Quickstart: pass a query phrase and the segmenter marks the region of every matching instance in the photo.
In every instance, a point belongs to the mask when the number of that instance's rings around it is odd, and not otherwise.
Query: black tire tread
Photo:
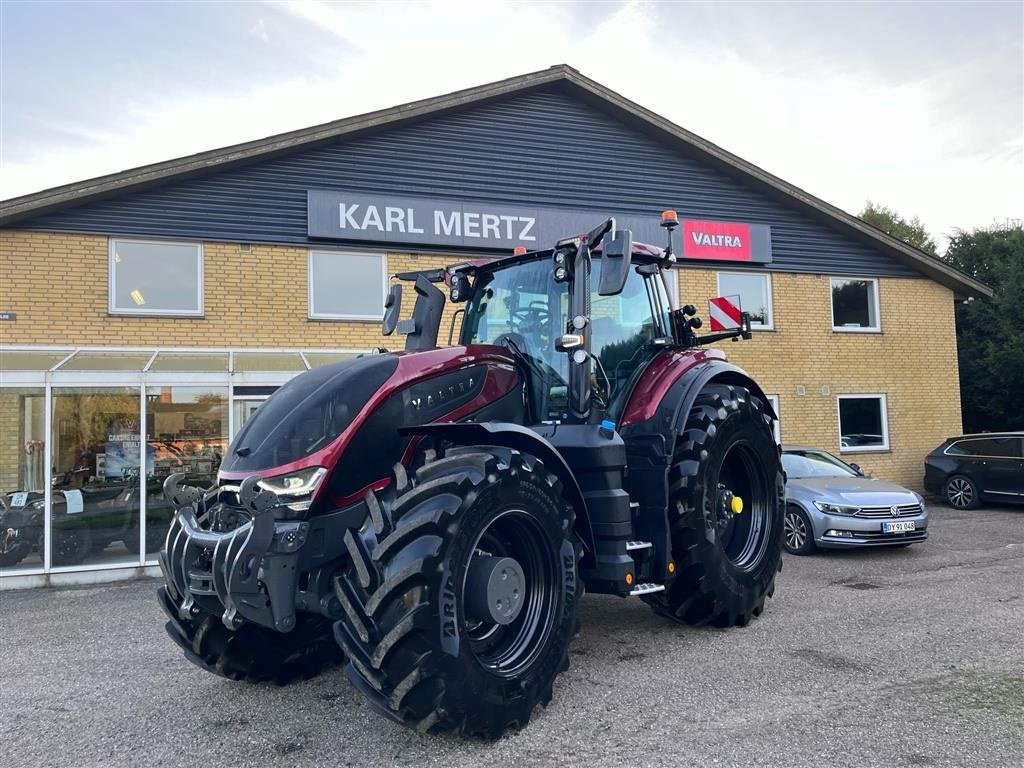
[[[342,653],[333,639],[330,620],[300,613],[296,628],[287,634],[245,623],[235,631],[228,630],[219,617],[201,611],[194,619],[183,620],[178,616],[177,607],[165,585],[158,589],[161,606],[168,617],[165,628],[169,636],[182,650],[189,661],[207,671],[230,680],[254,683],[272,682],[281,686],[300,679],[310,679],[325,670],[340,665],[343,660]]]
[[[719,424],[730,414],[744,409],[752,410],[770,434],[772,420],[760,399],[743,387],[725,384],[709,384],[702,390],[689,414],[677,443],[672,465],[669,471],[669,495],[673,556],[676,566],[676,578],[669,590],[642,598],[658,613],[672,620],[694,626],[709,625],[717,627],[745,626],[762,614],[766,598],[774,594],[775,574],[782,570],[782,560],[779,552],[770,580],[762,592],[749,595],[742,605],[719,599],[708,583],[704,565],[708,548],[714,546],[705,536],[704,521],[700,511],[691,503],[683,514],[677,514],[676,506],[683,499],[692,499],[697,487],[702,458],[716,435]],[[785,508],[783,491],[777,523],[781,527],[781,511]],[[781,467],[775,482],[778,488],[782,488]]]
[[[551,683],[538,692],[536,700],[516,701],[499,723],[448,711],[443,706],[445,682],[435,657],[438,652],[426,634],[437,630],[436,603],[432,603],[430,580],[442,565],[441,542],[454,534],[461,511],[502,472],[530,475],[532,482],[545,483],[557,494],[562,493],[559,481],[535,458],[504,449],[450,449],[444,457],[433,458],[416,471],[414,484],[377,494],[370,504],[372,518],[356,535],[366,540],[366,546],[355,548],[360,560],[335,577],[335,591],[346,613],[335,625],[335,637],[350,662],[346,674],[380,714],[419,731],[450,731],[496,739],[509,728],[525,726],[536,703],[546,704],[551,698]],[[374,588],[368,588],[359,575],[369,570]],[[568,667],[568,647],[559,668]],[[437,547],[425,547],[436,538]]]

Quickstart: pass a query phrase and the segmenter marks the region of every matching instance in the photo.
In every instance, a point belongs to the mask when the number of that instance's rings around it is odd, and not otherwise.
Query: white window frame
[[[781,420],[780,397],[778,394],[766,394],[767,399],[771,405],[777,417],[773,425],[773,431],[776,442],[781,445],[782,441],[781,436]]]
[[[389,290],[388,267],[388,254],[380,251],[362,251],[346,249],[312,248],[307,251],[307,298],[308,318],[312,320],[331,320],[382,321],[384,316],[384,304]],[[381,296],[380,313],[373,315],[319,313],[314,311],[313,287],[314,279],[312,262],[315,254],[322,254],[339,256],[372,256],[380,259],[383,291]]]
[[[721,276],[726,275],[749,276],[764,277],[767,287],[767,316],[765,324],[751,320],[751,330],[763,330],[770,331],[775,329],[774,322],[773,296],[771,274],[767,272],[757,272],[733,270],[722,270],[716,272],[716,289],[718,297],[725,295],[721,286]]]
[[[840,453],[886,452],[890,450],[890,443],[887,404],[887,396],[883,393],[863,393],[861,394],[843,394],[837,395],[837,421]],[[840,402],[845,399],[871,399],[876,399],[880,401],[883,444],[879,446],[858,446],[843,448],[841,443],[842,433]]]
[[[185,317],[190,318],[205,317],[204,251],[202,242],[114,237],[108,237],[108,314],[119,316],[140,316]],[[114,260],[117,242],[157,245],[189,246],[197,248],[198,258],[197,272],[198,286],[198,309],[194,311],[190,310],[177,310],[127,309],[115,307],[116,283]]]
[[[832,331],[844,333],[881,333],[881,312],[879,282],[878,278],[855,276],[849,276],[831,275],[829,279],[828,287],[830,312]],[[872,287],[876,312],[875,325],[870,327],[837,327],[834,320],[833,281],[849,281],[872,282]]]

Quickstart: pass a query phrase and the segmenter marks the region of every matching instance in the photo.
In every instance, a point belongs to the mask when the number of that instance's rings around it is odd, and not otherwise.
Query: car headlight
[[[300,470],[270,477],[261,478],[258,484],[259,489],[273,493],[279,497],[279,506],[294,512],[300,513],[308,510],[312,503],[313,496],[328,471],[322,467],[310,467]]]
[[[855,515],[860,511],[860,507],[849,505],[842,505],[819,501],[813,501],[814,504],[817,509],[827,514],[850,515]]]

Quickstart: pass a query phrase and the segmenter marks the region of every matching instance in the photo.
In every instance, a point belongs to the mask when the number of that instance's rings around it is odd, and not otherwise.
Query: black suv
[[[974,509],[983,501],[1024,503],[1024,432],[1006,432],[965,435],[946,440],[925,458],[924,487],[930,493],[943,496],[950,505],[959,509]]]

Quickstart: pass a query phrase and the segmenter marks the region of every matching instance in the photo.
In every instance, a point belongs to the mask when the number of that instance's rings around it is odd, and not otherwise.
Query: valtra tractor
[[[394,284],[386,302],[384,334],[405,333],[405,351],[372,354],[305,372],[278,390],[247,421],[227,451],[215,487],[199,490],[168,477],[164,493],[177,511],[159,560],[167,583],[159,591],[169,633],[193,663],[229,679],[286,683],[344,662],[347,677],[378,712],[409,727],[495,737],[527,723],[536,705],[550,702],[555,677],[566,668],[583,590],[642,600],[667,619],[693,625],[742,626],[761,614],[780,565],[785,484],[772,425],[776,417],[760,386],[706,343],[750,334],[749,318],[739,329],[699,337],[695,307],[671,308],[664,274],[675,265],[671,239],[677,216],[664,212],[668,249],[638,244],[610,219],[588,234],[561,240],[548,250],[396,276],[413,284],[416,297],[411,319],[399,322],[402,284]],[[437,346],[445,301],[443,282],[462,322],[456,345]]]

